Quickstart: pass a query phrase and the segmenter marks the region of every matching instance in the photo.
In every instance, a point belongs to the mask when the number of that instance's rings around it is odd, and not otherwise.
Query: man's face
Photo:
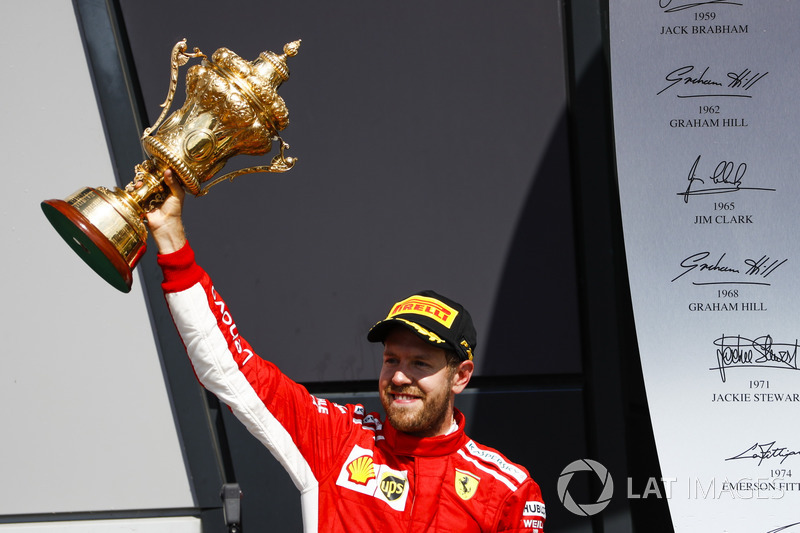
[[[454,394],[464,388],[457,385],[458,372],[448,366],[444,350],[433,346],[423,341],[414,333],[403,327],[396,327],[389,333],[384,342],[383,363],[379,380],[380,397],[388,418],[395,429],[418,436],[433,436],[446,433],[452,424],[453,402]]]

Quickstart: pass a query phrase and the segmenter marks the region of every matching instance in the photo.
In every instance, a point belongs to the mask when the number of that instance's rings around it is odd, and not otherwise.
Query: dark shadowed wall
[[[168,88],[170,49],[181,37],[208,54],[223,46],[252,61],[262,50],[280,51],[285,42],[302,39],[299,55],[289,60],[291,78],[279,90],[290,111],[290,125],[282,134],[300,163],[286,175],[253,174],[218,186],[206,197],[188,203],[186,224],[202,265],[209,271],[234,310],[240,327],[253,344],[297,381],[370,380],[377,376],[379,351],[363,339],[368,328],[385,315],[391,304],[420,289],[432,288],[468,306],[479,330],[478,375],[550,374],[580,371],[571,198],[565,123],[566,79],[559,2],[483,1],[405,2],[400,3],[297,1],[170,2],[137,0],[121,2],[148,118],[155,121]],[[230,167],[265,163],[255,158],[244,157]]]

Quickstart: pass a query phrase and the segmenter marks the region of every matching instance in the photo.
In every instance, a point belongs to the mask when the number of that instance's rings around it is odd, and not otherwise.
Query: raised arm
[[[171,192],[166,201],[158,208],[146,214],[149,228],[158,248],[160,254],[168,254],[179,250],[186,244],[186,237],[182,217],[182,212],[185,196],[185,192],[178,179],[174,176],[172,171],[168,169],[164,172],[165,184]]]

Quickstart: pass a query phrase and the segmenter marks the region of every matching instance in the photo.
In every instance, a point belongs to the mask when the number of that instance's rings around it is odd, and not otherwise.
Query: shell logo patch
[[[378,500],[392,509],[404,513],[410,490],[408,479],[408,472],[392,469],[388,465],[375,462],[374,451],[355,445],[341,468],[336,481],[336,485]]]
[[[375,479],[375,475],[372,456],[364,455],[355,459],[348,464],[346,468],[349,473],[348,480],[361,485],[366,485],[371,479]]]
[[[459,497],[465,501],[471,499],[477,491],[480,480],[480,478],[467,471],[456,469],[455,472],[455,490]]]

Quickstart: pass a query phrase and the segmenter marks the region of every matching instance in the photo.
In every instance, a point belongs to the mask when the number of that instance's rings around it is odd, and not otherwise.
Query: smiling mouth
[[[419,397],[405,394],[398,394],[392,393],[392,394],[394,401],[407,402],[420,399]]]
[[[423,394],[419,391],[414,390],[407,388],[403,389],[387,389],[386,392],[393,402],[400,403],[412,403],[417,400],[423,400]]]

